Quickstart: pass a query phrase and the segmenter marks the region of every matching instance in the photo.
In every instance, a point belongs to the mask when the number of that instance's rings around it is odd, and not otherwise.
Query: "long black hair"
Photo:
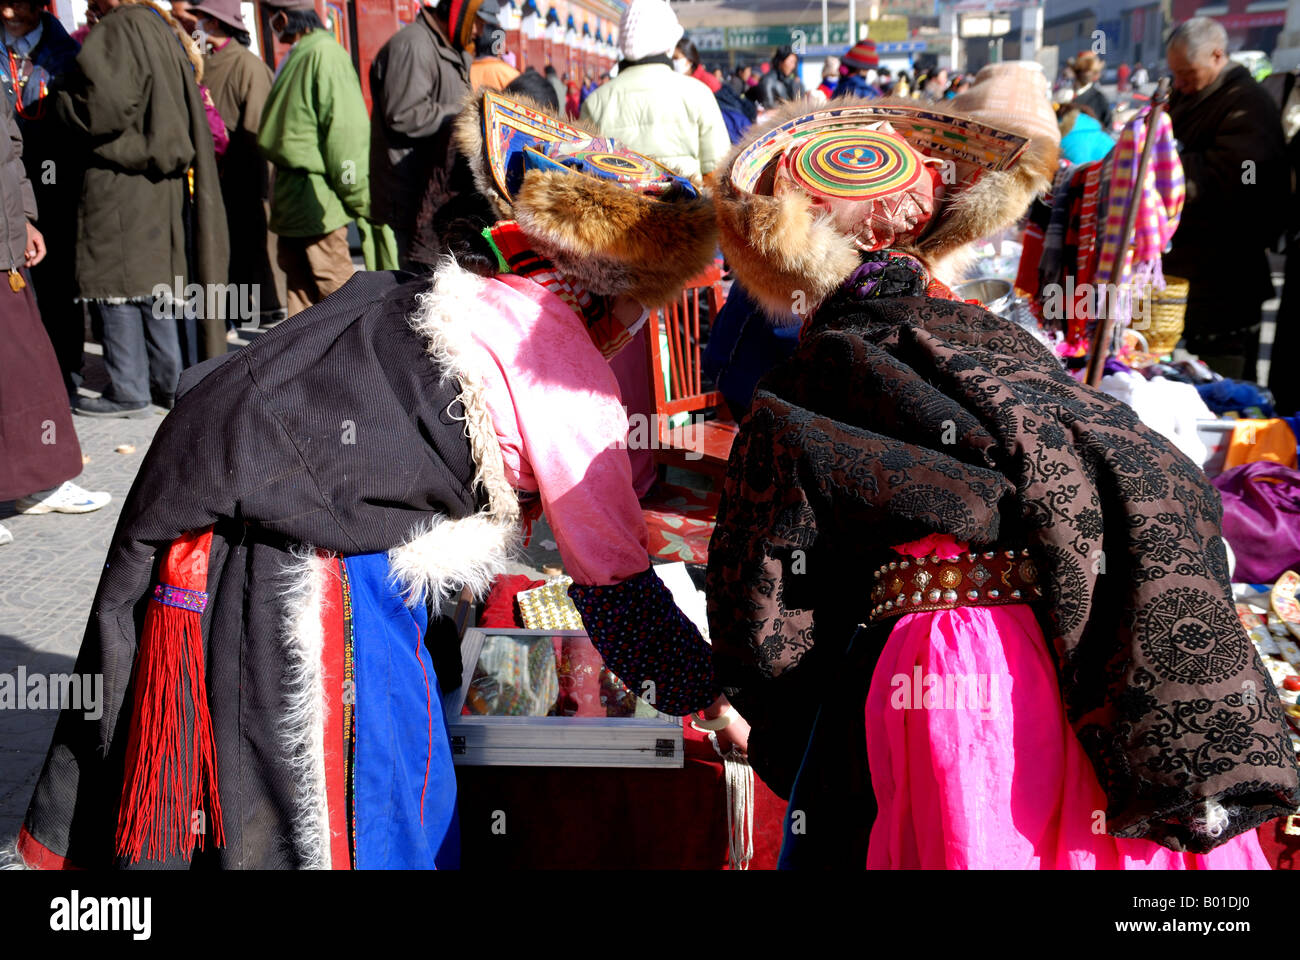
[[[284,9],[280,11],[286,15],[286,26],[284,32],[289,35],[294,36],[305,34],[313,30],[326,28],[314,9]]]
[[[690,64],[692,73],[698,69],[701,63],[701,57],[695,43],[688,37],[684,35],[678,43],[675,51],[685,58]]]

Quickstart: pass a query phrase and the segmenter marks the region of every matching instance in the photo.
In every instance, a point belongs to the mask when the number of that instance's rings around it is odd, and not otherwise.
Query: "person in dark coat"
[[[1291,192],[1288,206],[1285,248],[1285,283],[1276,319],[1276,327],[1273,341],[1268,386],[1274,397],[1274,408],[1280,415],[1290,415],[1300,411],[1300,382],[1284,359],[1300,350],[1300,193],[1296,190],[1300,182],[1300,124],[1300,83],[1300,69],[1270,74],[1260,85],[1271,95],[1281,114],[1291,180]]]
[[[1186,179],[1186,205],[1162,268],[1166,274],[1188,279],[1191,285],[1185,324],[1187,347],[1221,375],[1255,381],[1263,301],[1274,295],[1266,250],[1282,233],[1289,192],[1289,177],[1279,111],[1268,94],[1241,65],[1231,63],[1226,54],[1227,35],[1222,26],[1208,18],[1194,18],[1179,26],[1171,37],[1167,53],[1176,86],[1169,105],[1174,135],[1183,144],[1180,155]]]
[[[81,453],[54,352],[44,330],[32,288],[30,270],[46,256],[45,240],[34,224],[38,213],[34,193],[23,166],[23,141],[8,101],[0,104],[4,129],[0,144],[0,267],[7,272],[7,282],[0,286],[0,327],[5,331],[5,347],[0,353],[0,501],[17,499],[16,510],[23,514],[84,513],[99,509],[112,499],[107,492],[88,492],[70,481],[82,472]],[[0,545],[14,540],[11,531],[0,523]]]
[[[1084,52],[1072,59],[1069,63],[1074,91],[1074,102],[1088,107],[1101,123],[1104,129],[1110,130],[1112,118],[1112,107],[1108,99],[1096,85],[1104,67],[1104,62],[1092,52]]]
[[[74,398],[81,379],[84,339],[84,308],[74,300],[76,232],[76,209],[81,179],[80,156],[70,143],[67,129],[53,116],[51,95],[74,65],[80,47],[40,0],[14,0],[0,5],[5,28],[0,38],[6,67],[0,81],[24,139],[23,159],[28,179],[35,193],[41,231],[50,253],[31,270],[43,322],[57,356],[68,397]]]
[[[241,14],[239,0],[207,0],[189,7],[205,40],[205,81],[230,138],[228,148],[218,162],[229,236],[240,241],[232,245],[228,278],[240,291],[240,308],[249,307],[269,321],[284,310],[279,289],[285,281],[273,271],[268,226],[271,167],[257,150],[257,137],[273,77],[271,69],[249,47],[251,40]],[[258,320],[258,316],[236,318]]]
[[[427,264],[436,261],[438,241],[431,231],[431,215],[467,184],[463,176],[453,178],[457,158],[451,141],[453,121],[468,94],[474,12],[465,17],[465,5],[458,5],[458,23],[448,23],[453,4],[443,3],[436,7],[422,6],[414,22],[397,32],[381,49],[370,66],[370,85],[373,101],[371,120],[371,218],[393,228],[402,267],[417,270],[416,262]],[[472,35],[463,42],[457,37],[467,26]],[[476,11],[482,4],[469,0]],[[496,0],[482,0],[494,7]]]
[[[797,70],[799,57],[789,45],[777,47],[772,59],[771,68],[747,94],[764,109],[772,109],[781,103],[798,100],[805,92]]]
[[[538,73],[533,67],[528,67],[503,89],[508,96],[521,96],[532,100],[554,113],[559,113],[560,104],[553,87],[543,75]]]
[[[573,601],[608,667],[666,712],[710,711],[721,750],[737,743],[728,704],[715,686],[708,646],[651,569],[625,449],[627,425],[608,360],[642,310],[621,312],[615,302],[662,304],[713,258],[711,198],[660,166],[634,185],[575,173],[527,171],[516,193],[500,188],[525,147],[547,151],[554,128],[532,122],[511,100],[487,93],[456,126],[461,148],[499,221],[480,241],[492,263],[489,274],[476,276],[448,257],[431,279],[384,271],[356,273],[340,290],[236,352],[186,370],[175,409],[161,424],[121,511],[79,655],[79,670],[105,673],[100,710],[63,709],[15,847],[26,866],[52,868],[417,868],[453,865],[457,853],[456,782],[441,695],[461,678],[456,629],[436,616],[444,598],[485,594],[523,534],[518,478],[526,478],[554,521],[559,548],[570,560]],[[560,275],[566,290],[609,290],[589,316],[547,287]],[[613,560],[590,561],[582,536],[599,538]],[[606,610],[636,611],[638,641],[627,644],[626,622]],[[508,122],[517,135],[504,154],[487,150]],[[590,236],[569,232],[569,208],[583,208]],[[586,520],[592,502],[611,508],[597,535]],[[630,223],[628,242],[610,250],[602,239]]]
[[[202,313],[200,355],[215,356],[226,351],[225,320],[195,303],[183,293],[193,283],[203,292],[227,281],[228,237],[211,130],[196,76],[199,54],[183,45],[179,27],[169,13],[148,0],[93,0],[100,14],[57,101],[58,117],[72,129],[87,163],[78,210],[79,224],[76,257],[76,296],[91,305],[92,315],[102,327],[104,362],[111,381],[101,398],[80,400],[77,413],[95,416],[149,416],[150,399],[166,408],[172,404],[183,359],[178,324]],[[185,304],[176,302],[177,277]]]

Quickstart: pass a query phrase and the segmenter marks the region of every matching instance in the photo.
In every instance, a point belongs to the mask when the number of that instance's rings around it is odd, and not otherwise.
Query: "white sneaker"
[[[0,545],[2,545],[13,542],[14,538],[12,532],[2,524],[0,524]]]
[[[77,514],[93,512],[107,505],[112,498],[109,492],[90,492],[78,486],[70,481],[66,481],[59,487],[33,493],[18,500],[15,505],[19,513],[28,515],[43,514],[54,512]]]

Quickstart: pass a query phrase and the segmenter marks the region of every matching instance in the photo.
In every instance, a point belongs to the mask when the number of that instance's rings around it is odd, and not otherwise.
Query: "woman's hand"
[[[720,696],[717,700],[702,712],[704,719],[709,720],[716,719],[728,709],[733,711],[731,722],[716,733],[719,749],[724,755],[733,749],[745,755],[751,726],[731,706],[725,696]]]
[[[26,267],[30,268],[35,266],[45,258],[47,250],[43,236],[31,222],[26,224],[27,240],[24,254]]]

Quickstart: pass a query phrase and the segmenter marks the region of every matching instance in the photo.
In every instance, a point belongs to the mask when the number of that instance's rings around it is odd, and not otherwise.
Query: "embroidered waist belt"
[[[995,551],[968,552],[955,559],[944,560],[935,555],[925,557],[892,561],[874,572],[871,619],[876,621],[906,613],[945,610],[965,606],[989,606],[1027,602],[1040,598],[1043,592],[1038,584],[1038,571],[1027,549]]]

